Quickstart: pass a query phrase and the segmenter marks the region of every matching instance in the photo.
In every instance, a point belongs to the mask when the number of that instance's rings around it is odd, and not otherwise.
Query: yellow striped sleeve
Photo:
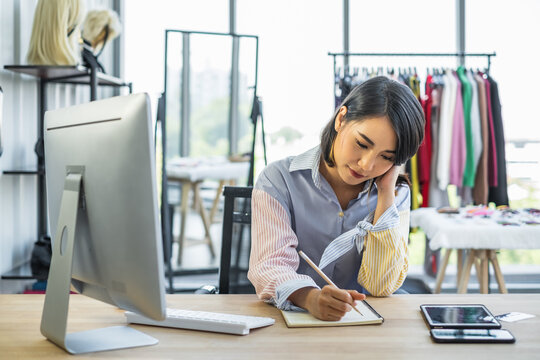
[[[358,283],[366,289],[372,296],[388,296],[395,292],[402,284],[406,277],[408,269],[408,236],[410,211],[406,210],[399,213],[400,218],[400,222],[398,227],[393,228],[381,231],[368,231],[364,245],[364,252],[361,266],[358,275]]]

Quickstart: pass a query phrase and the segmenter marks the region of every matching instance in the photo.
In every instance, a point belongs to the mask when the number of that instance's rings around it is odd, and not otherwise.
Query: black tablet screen
[[[483,305],[423,305],[422,308],[427,319],[430,324],[435,327],[448,327],[457,326],[485,328],[491,328],[500,327],[500,324]]]

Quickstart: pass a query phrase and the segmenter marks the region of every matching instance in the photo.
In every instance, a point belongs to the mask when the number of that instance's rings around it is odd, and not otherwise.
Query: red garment
[[[490,187],[497,187],[498,185],[497,153],[496,146],[494,130],[491,97],[490,84],[487,78],[484,74],[480,73],[483,79],[486,86],[486,95],[488,115],[489,135],[488,162],[488,182]]]
[[[425,129],[424,138],[417,152],[418,160],[418,175],[420,186],[420,190],[423,198],[422,207],[427,207],[429,203],[429,188],[431,168],[432,143],[431,132],[431,122],[432,100],[432,86],[433,79],[431,75],[428,75],[426,80],[425,89],[425,95],[421,101],[425,116]]]

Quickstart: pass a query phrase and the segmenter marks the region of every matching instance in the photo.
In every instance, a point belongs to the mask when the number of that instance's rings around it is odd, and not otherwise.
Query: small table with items
[[[469,250],[464,267],[458,262],[458,293],[466,293],[473,263],[475,265],[480,285],[480,293],[488,293],[489,262],[491,262],[494,269],[495,276],[501,293],[507,293],[506,287],[497,258],[496,251],[500,249],[540,249],[540,212],[536,209],[491,209],[482,206],[453,209],[420,208],[411,212],[411,227],[420,227],[425,233],[429,241],[430,249],[435,250],[443,248],[447,249],[442,263],[438,271],[435,289],[435,293],[440,293],[442,283],[452,250]]]
[[[212,243],[210,231],[210,226],[214,221],[220,198],[224,185],[234,185],[236,180],[248,176],[249,166],[249,162],[243,161],[229,161],[222,158],[208,159],[186,158],[181,158],[172,160],[167,163],[167,180],[173,182],[177,182],[181,184],[181,219],[180,234],[178,242],[179,248],[177,263],[180,264],[182,256],[182,249],[185,244],[185,234],[186,222],[188,211],[188,201],[190,192],[193,192],[194,198],[194,206],[197,208],[203,223],[205,234],[204,239],[196,242],[201,242],[207,244],[212,257],[216,256]],[[200,193],[200,186],[202,182],[211,179],[219,181],[218,188],[209,214],[205,211]]]

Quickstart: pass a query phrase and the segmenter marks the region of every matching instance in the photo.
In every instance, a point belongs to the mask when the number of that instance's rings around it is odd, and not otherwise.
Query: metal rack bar
[[[447,53],[431,53],[427,52],[421,53],[369,53],[341,52],[340,53],[334,52],[328,52],[328,55],[333,57],[334,83],[335,88],[336,64],[336,57],[344,57],[344,70],[346,74],[348,74],[349,62],[349,57],[353,56],[360,57],[454,57],[462,59],[466,57],[487,57],[487,61],[488,63],[486,72],[489,73],[491,64],[491,57],[496,57],[496,52],[488,53],[465,53],[461,52]]]
[[[380,57],[389,56],[393,56],[408,57],[412,56],[427,57],[459,57],[463,56],[468,57],[486,57],[496,56],[496,52],[490,53],[355,53],[347,52],[337,53],[329,52],[328,55],[333,56],[382,56]]]
[[[491,63],[491,57],[496,57],[496,52],[488,53],[462,53],[458,52],[454,53],[431,53],[427,52],[423,53],[359,53],[345,52],[337,53],[329,52],[328,55],[333,56],[334,68],[334,75],[336,72],[336,57],[342,57],[346,60],[344,64],[347,74],[349,65],[348,62],[349,57],[353,56],[362,57],[455,57],[459,58],[470,57],[487,57],[488,64],[487,69],[488,74],[490,69]]]

